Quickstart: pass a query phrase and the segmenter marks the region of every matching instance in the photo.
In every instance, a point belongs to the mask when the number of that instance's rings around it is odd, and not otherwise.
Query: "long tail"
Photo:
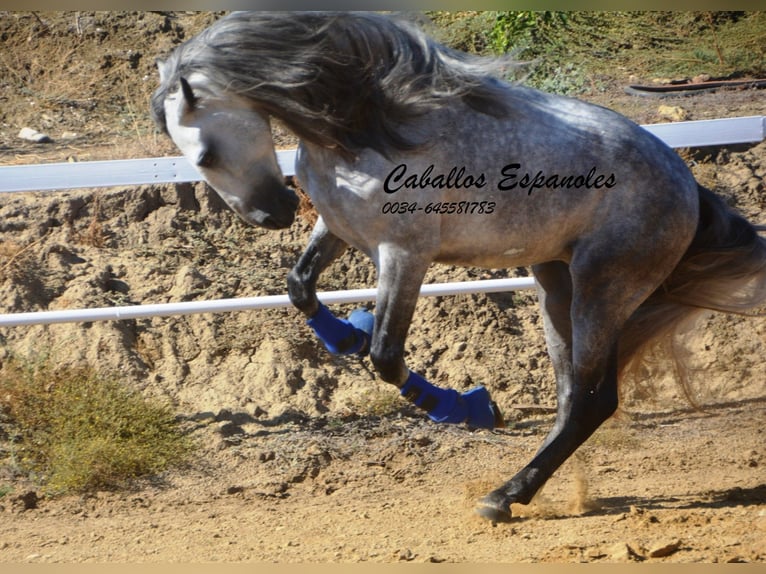
[[[651,353],[659,351],[670,359],[677,378],[690,402],[694,402],[684,367],[674,342],[676,334],[689,328],[690,324],[707,310],[729,313],[746,314],[766,303],[766,240],[758,235],[758,231],[766,231],[766,227],[753,225],[727,205],[722,199],[706,188],[699,186],[700,213],[698,227],[693,241],[677,266],[668,278],[639,308],[630,318],[621,335],[619,364],[621,377],[635,375],[644,359]]]

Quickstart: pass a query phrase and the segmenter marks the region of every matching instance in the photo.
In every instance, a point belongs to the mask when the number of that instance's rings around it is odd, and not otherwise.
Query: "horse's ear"
[[[187,105],[188,105],[189,109],[193,109],[195,106],[197,101],[197,97],[195,96],[191,87],[187,80],[181,76],[180,82],[183,95]]]
[[[165,60],[156,59],[155,62],[159,75],[161,83],[165,82],[167,78],[167,65]]]

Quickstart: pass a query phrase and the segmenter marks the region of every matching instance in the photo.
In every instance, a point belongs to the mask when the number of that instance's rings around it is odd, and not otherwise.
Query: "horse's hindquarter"
[[[330,152],[307,146],[299,161],[299,175],[329,228],[349,243],[371,254],[381,241],[397,241],[430,252],[436,261],[493,267],[519,266],[557,259],[568,261],[576,241],[600,235],[629,242],[640,238],[642,250],[647,244],[668,242],[671,232],[690,239],[696,220],[696,184],[680,157],[644,130],[614,112],[576,100],[552,96],[524,88],[511,88],[513,111],[508,118],[499,119],[463,108],[435,113],[418,127],[432,130],[428,146],[415,152],[403,153],[388,160],[369,150],[362,152],[356,162],[346,163]]]

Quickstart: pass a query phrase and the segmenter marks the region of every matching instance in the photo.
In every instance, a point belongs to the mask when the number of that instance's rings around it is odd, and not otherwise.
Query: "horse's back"
[[[653,135],[616,112],[570,98],[549,95],[526,87],[507,85],[508,113],[500,119],[459,104],[434,111],[418,119],[405,136],[426,141],[421,148],[393,153],[388,158],[369,148],[350,161],[329,150],[303,142],[297,165],[299,176],[331,231],[372,256],[381,243],[399,243],[439,262],[490,267],[525,266],[552,260],[571,261],[577,248],[611,248],[616,242],[640,250],[664,248],[682,253],[697,225],[697,184],[681,158]]]
[[[697,188],[693,176],[679,156],[649,132],[615,112],[577,100],[549,95],[526,88],[508,87],[513,110],[504,121],[475,114],[472,122],[464,119],[450,149],[446,144],[437,155],[442,173],[463,165],[476,177],[483,176],[487,185],[449,189],[445,193],[445,202],[484,201],[493,203],[492,213],[454,214],[443,215],[441,261],[487,264],[492,266],[527,265],[553,259],[569,260],[575,247],[588,239],[606,242],[640,243],[640,248],[689,240],[697,220]],[[428,153],[418,163],[428,163]]]

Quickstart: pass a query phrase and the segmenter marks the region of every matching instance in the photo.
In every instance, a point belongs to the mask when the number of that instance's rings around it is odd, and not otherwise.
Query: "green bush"
[[[571,95],[582,93],[590,83],[583,69],[572,61],[571,42],[573,33],[572,24],[581,24],[570,13],[551,11],[518,11],[514,12],[497,12],[490,35],[492,50],[496,53],[511,53],[515,59],[528,64],[520,68],[522,82],[548,92]]]
[[[9,429],[15,461],[19,468],[38,480],[45,489],[52,493],[83,492],[99,489],[113,489],[127,485],[130,480],[158,473],[187,460],[192,448],[191,440],[182,432],[169,406],[150,401],[111,378],[101,376],[90,368],[57,368],[48,361],[32,365],[11,359],[0,372],[0,415]]]
[[[514,11],[510,12],[498,12],[491,33],[492,46],[496,52],[504,53],[510,50],[528,48],[531,43],[548,43],[554,41],[551,37],[551,33],[562,27],[566,27],[567,17],[566,12],[544,11]]]

